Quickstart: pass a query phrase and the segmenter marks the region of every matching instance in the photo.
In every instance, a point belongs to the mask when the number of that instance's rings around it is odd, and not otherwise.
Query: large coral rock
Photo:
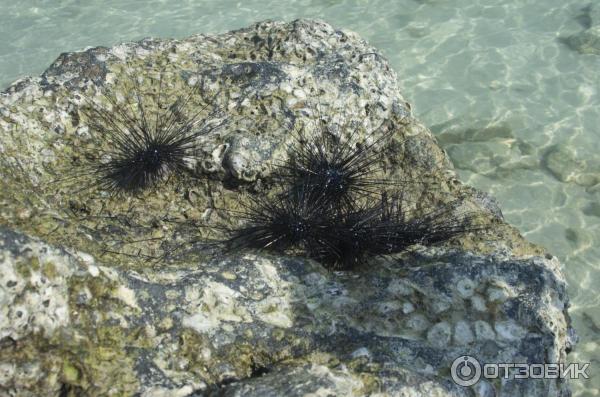
[[[505,222],[494,199],[457,181],[449,161],[429,131],[411,116],[410,107],[399,93],[395,75],[378,51],[353,34],[317,21],[300,20],[289,23],[263,22],[246,29],[215,36],[201,35],[182,40],[150,40],[62,55],[42,76],[15,82],[1,97],[0,266],[0,395],[12,396],[142,395],[149,396],[225,395],[230,396],[374,395],[433,396],[568,396],[568,385],[562,380],[487,379],[465,389],[451,381],[450,368],[455,358],[470,354],[481,362],[565,362],[572,338],[564,280],[557,259],[526,241]],[[404,191],[419,208],[428,208],[450,196],[481,215],[483,229],[436,247],[421,247],[387,258],[374,259],[355,271],[332,272],[305,258],[253,252],[206,251],[201,243],[211,232],[191,226],[197,221],[209,226],[214,216],[228,222],[227,209],[246,196],[242,191],[263,189],[273,163],[282,159],[295,139],[289,130],[313,128],[318,117],[343,133],[346,128],[368,137],[392,130],[395,138],[382,151],[386,177],[407,179]],[[202,138],[203,153],[190,168],[191,175],[135,197],[112,197],[76,188],[59,174],[69,169],[91,138],[83,106],[106,89],[118,95],[132,78],[142,80],[141,91],[149,74],[177,75],[177,79],[164,81],[165,97],[174,97],[184,84],[202,84],[198,94],[216,102],[229,122]],[[170,260],[141,259],[175,251]]]

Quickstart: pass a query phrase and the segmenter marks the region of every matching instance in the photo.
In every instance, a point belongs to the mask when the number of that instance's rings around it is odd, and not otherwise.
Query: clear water
[[[62,52],[138,39],[148,36],[165,37],[184,37],[194,33],[215,33],[245,26],[266,18],[290,20],[299,17],[319,17],[336,26],[358,32],[386,55],[397,72],[403,95],[413,104],[417,116],[432,128],[455,162],[463,181],[489,192],[498,198],[508,221],[519,228],[527,238],[546,247],[562,259],[573,305],[571,315],[582,340],[570,359],[580,362],[591,362],[591,380],[574,382],[575,396],[600,396],[600,299],[597,286],[600,282],[600,160],[597,154],[600,132],[600,55],[581,55],[560,42],[558,38],[582,31],[582,9],[594,0],[303,0],[296,1],[268,0],[221,1],[101,0],[0,0],[0,86],[4,87],[19,77],[39,74]],[[564,162],[553,171],[547,166],[553,157]]]

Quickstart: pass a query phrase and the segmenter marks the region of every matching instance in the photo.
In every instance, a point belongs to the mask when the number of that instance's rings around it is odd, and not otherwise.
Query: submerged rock
[[[487,379],[467,389],[452,382],[450,371],[454,359],[468,354],[483,362],[565,362],[572,340],[565,284],[557,260],[526,241],[505,222],[494,199],[457,181],[448,158],[429,131],[411,115],[410,107],[399,93],[395,74],[381,55],[353,33],[335,29],[320,21],[298,20],[290,23],[262,22],[245,29],[215,36],[201,35],[182,40],[147,40],[63,55],[40,77],[16,81],[1,97],[0,266],[0,390],[2,395],[36,396],[107,395],[177,396],[200,395],[254,396],[349,395],[487,395],[568,396],[568,384],[561,380]],[[381,151],[387,177],[407,180],[404,190],[416,207],[425,209],[450,198],[479,213],[484,231],[468,234],[438,247],[417,247],[402,254],[376,259],[352,272],[328,272],[317,262],[298,257],[259,253],[206,252],[198,242],[220,229],[193,226],[235,222],[231,209],[251,191],[267,191],[272,165],[283,159],[297,129],[313,131],[319,118],[343,133],[374,139],[384,130],[395,132],[393,141]],[[78,188],[62,175],[87,153],[91,135],[82,105],[102,98],[102,88],[118,94],[130,88],[128,81],[139,79],[144,95],[153,95],[150,75],[177,76],[164,79],[165,97],[173,99],[186,85],[201,84],[197,94],[217,103],[228,122],[202,138],[202,153],[189,167],[190,175],[134,197],[112,197]],[[169,253],[169,261],[146,259]],[[82,175],[83,182],[92,183],[94,175]]]
[[[595,4],[590,4],[581,10],[581,14],[576,18],[584,28],[584,30],[569,36],[560,38],[569,48],[582,54],[600,55],[600,8]]]

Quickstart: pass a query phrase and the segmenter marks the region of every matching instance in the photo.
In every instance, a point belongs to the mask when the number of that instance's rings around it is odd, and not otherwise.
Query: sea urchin
[[[101,105],[89,99],[83,111],[92,134],[96,149],[93,155],[87,154],[84,168],[76,171],[74,176],[91,175],[95,178],[87,187],[98,187],[113,194],[128,193],[137,193],[155,185],[172,175],[184,173],[188,168],[187,161],[197,155],[199,137],[208,133],[223,123],[214,121],[215,111],[205,115],[211,103],[200,105],[193,103],[194,89],[184,95],[178,95],[173,102],[166,105],[162,74],[158,82],[158,91],[151,94],[143,93],[137,78],[133,78],[133,89],[121,98],[111,92],[104,92],[101,97],[105,100],[106,105]]]

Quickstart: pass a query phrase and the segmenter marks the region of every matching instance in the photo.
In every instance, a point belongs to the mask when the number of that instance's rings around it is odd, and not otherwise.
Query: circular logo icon
[[[482,373],[482,369],[478,360],[470,356],[460,356],[453,361],[451,368],[451,377],[456,384],[465,387],[475,385],[480,380]]]

